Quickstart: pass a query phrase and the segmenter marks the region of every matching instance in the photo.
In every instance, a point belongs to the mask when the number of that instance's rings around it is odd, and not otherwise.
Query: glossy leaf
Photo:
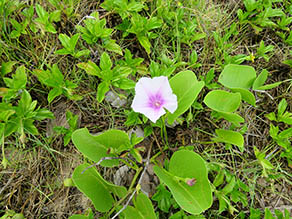
[[[153,209],[152,203],[148,197],[143,193],[139,193],[136,198],[134,202],[134,204],[135,208],[131,206],[129,206],[123,211],[122,215],[124,215],[126,219],[155,219],[157,218],[154,212],[154,207]]]
[[[218,114],[228,121],[232,123],[236,126],[240,126],[241,125],[239,124],[244,122],[244,119],[242,117],[235,113],[223,112],[218,112]]]
[[[111,194],[111,192],[120,197],[126,196],[126,188],[112,184],[104,180],[101,176],[96,170],[95,168],[90,168],[86,169],[90,164],[81,164],[75,169],[72,176],[72,180],[79,190],[83,192],[93,203],[95,209],[101,212],[106,212],[113,206],[114,200]]]
[[[177,118],[189,109],[195,100],[204,86],[204,82],[202,81],[198,81],[196,76],[192,71],[186,70],[188,71],[183,71],[177,74],[173,77],[171,78],[169,82],[174,94],[177,96],[178,106],[177,110],[172,114],[168,114],[167,120],[168,119],[168,124],[172,124],[175,120]]]
[[[206,95],[204,99],[204,103],[210,108],[216,111],[221,112],[227,112],[231,113],[238,109],[241,99],[241,95],[238,93],[232,93],[222,90],[215,90],[211,91]]]
[[[9,73],[13,70],[13,66],[18,62],[14,61],[10,61],[8,62],[2,62],[1,65],[1,69],[0,67],[1,72],[0,72],[2,77]]]
[[[254,95],[249,90],[241,88],[234,88],[230,89],[234,92],[237,92],[241,94],[241,98],[248,103],[254,106],[256,105],[255,102],[256,104],[256,100]]]
[[[181,150],[174,153],[170,160],[169,167],[169,172],[157,166],[154,166],[154,171],[161,181],[167,185],[171,192],[174,198],[180,207],[184,210],[190,213],[195,215],[199,214],[209,208],[212,204],[212,195],[210,183],[209,184],[205,162],[199,155],[194,152],[186,150]],[[184,181],[178,180],[178,176],[180,178],[192,178],[196,180],[195,184],[191,186]]]
[[[112,62],[109,55],[105,52],[101,55],[100,62],[100,68],[103,70],[107,70],[111,69],[112,66]]]
[[[218,81],[223,85],[228,88],[242,88],[247,89],[251,88],[251,87],[253,83],[256,78],[256,72],[254,68],[250,66],[242,65],[230,64],[224,67],[224,69],[220,75]]]
[[[101,82],[98,86],[97,95],[97,97],[96,97],[99,103],[101,103],[105,97],[106,92],[108,92],[110,88],[109,85],[109,83],[105,81]]]
[[[74,144],[81,153],[92,161],[97,162],[103,157],[110,157],[115,155],[107,152],[110,148],[117,149],[125,145],[129,144],[129,140],[128,136],[125,132],[118,130],[109,130],[97,136],[91,135],[86,128],[75,130],[72,135],[72,140]],[[119,161],[117,160],[106,160],[100,163],[103,166],[111,166],[118,165]]]
[[[146,36],[138,36],[138,40],[140,43],[145,49],[148,55],[149,53],[150,55],[151,49],[150,51],[151,45],[151,44],[149,40]]]
[[[94,63],[91,61],[86,62],[88,63],[81,63],[77,64],[78,67],[86,71],[86,73],[90,75],[97,76],[100,78],[102,77],[100,72],[101,72],[100,68]]]
[[[239,147],[240,151],[243,152],[244,148],[244,139],[242,135],[238,132],[233,131],[229,130],[217,129],[215,131],[218,137],[214,138],[213,140],[217,142],[222,142],[235,145]]]
[[[257,90],[259,87],[263,86],[267,79],[268,75],[268,71],[265,69],[264,69],[255,80],[253,83],[253,87],[252,85],[253,90]]]

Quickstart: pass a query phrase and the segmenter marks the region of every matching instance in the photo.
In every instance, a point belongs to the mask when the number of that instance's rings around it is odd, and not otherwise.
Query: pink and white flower
[[[155,123],[160,117],[166,113],[165,109],[172,113],[174,113],[178,106],[177,101],[177,96],[173,93],[168,80],[167,76],[161,76],[159,77],[149,78],[143,77],[138,81],[135,87],[135,96],[131,106],[135,112],[138,112],[143,114],[153,122]]]

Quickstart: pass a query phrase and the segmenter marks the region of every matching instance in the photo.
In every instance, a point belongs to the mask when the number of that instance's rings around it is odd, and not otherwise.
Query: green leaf
[[[58,84],[59,85],[63,83],[64,79],[64,77],[62,73],[59,69],[57,64],[54,64],[51,69],[52,75],[52,79],[55,80],[56,84]]]
[[[101,158],[106,157],[112,157],[117,155],[109,153],[109,149],[113,148],[114,150],[129,144],[129,140],[127,134],[122,131],[118,130],[109,130],[104,133],[97,136],[91,135],[86,128],[82,128],[84,129],[79,129],[73,132],[72,136],[72,140],[74,144],[80,152],[94,162],[98,162]],[[100,163],[103,166],[113,166],[119,164],[119,160],[106,160]]]
[[[126,196],[126,188],[112,184],[104,180],[101,176],[96,170],[95,168],[90,168],[86,169],[90,164],[82,164],[75,168],[72,176],[72,180],[79,190],[83,192],[93,203],[95,209],[101,212],[107,212],[113,206],[114,200],[110,192],[112,192],[120,197]]]
[[[96,64],[91,61],[86,62],[88,63],[81,63],[77,64],[78,67],[86,71],[86,73],[90,75],[97,76],[100,78],[102,78],[101,73],[100,75],[101,70],[100,69]]]
[[[73,132],[72,137],[72,141],[78,150],[86,157],[95,162],[98,162],[101,158],[105,157],[109,157],[113,156],[112,154],[108,154],[107,152],[109,148],[105,145],[100,144],[96,139],[96,136],[91,135],[86,128],[82,128],[84,129],[79,129]],[[103,166],[109,166],[118,165],[118,160],[111,160],[110,162],[108,161],[104,162],[106,161],[101,162],[102,167]]]
[[[56,87],[51,90],[50,91],[48,94],[48,97],[47,98],[49,103],[50,103],[58,96],[62,94],[62,88]]]
[[[86,49],[87,50],[83,50],[79,51],[73,55],[74,57],[78,58],[82,56],[88,56],[90,54],[90,50]]]
[[[130,2],[127,7],[128,11],[133,11],[137,12],[141,11],[144,7],[143,3],[137,2]]]
[[[223,182],[224,180],[224,171],[222,170],[220,170],[218,174],[216,176],[213,182],[213,185],[216,187],[220,186]]]
[[[277,121],[277,120],[276,116],[274,112],[272,112],[270,113],[265,115],[269,120],[273,121]]]
[[[154,212],[154,207],[153,209],[152,203],[148,197],[143,193],[139,193],[134,201],[135,208],[134,208],[131,206],[127,206],[127,208],[123,211],[122,215],[123,215],[128,219],[155,219],[157,218]]]
[[[284,99],[282,99],[279,104],[278,107],[278,109],[277,116],[280,117],[283,115],[288,105],[286,100]]]
[[[2,77],[9,73],[13,70],[13,66],[18,62],[15,61],[11,61],[7,62],[2,62],[1,66],[0,70],[1,68],[1,75]]]
[[[112,62],[109,55],[105,52],[103,52],[101,56],[100,63],[100,67],[103,71],[106,70],[110,70],[112,67]]]
[[[61,10],[56,10],[50,13],[48,18],[49,22],[59,22],[61,19]]]
[[[180,72],[173,77],[171,78],[169,82],[174,94],[177,96],[178,106],[177,110],[172,114],[168,114],[167,120],[169,124],[172,124],[175,120],[177,118],[189,109],[197,97],[204,86],[204,82],[200,81],[198,81],[196,75],[191,71],[186,70],[188,71],[184,71]]]
[[[241,88],[234,88],[230,89],[234,92],[237,92],[241,94],[241,98],[248,103],[254,106],[256,106],[256,100],[254,95],[249,90]]]
[[[39,134],[38,130],[33,123],[35,121],[32,119],[26,119],[22,121],[24,130],[26,131],[24,132],[27,132],[33,135],[37,135]]]
[[[181,208],[189,213],[196,215],[199,214],[209,208],[212,204],[212,195],[210,183],[209,184],[207,173],[207,169],[205,165],[205,161],[196,153],[188,150],[181,150],[174,153],[170,160],[169,167],[169,172],[157,166],[154,166],[153,170],[160,180],[167,185],[176,201]],[[178,179],[178,177],[183,179],[187,179],[191,178],[196,180],[196,182],[193,186],[189,186],[186,182]]]
[[[241,125],[238,123],[243,123],[244,121],[244,119],[242,117],[235,113],[223,112],[218,112],[218,114],[228,121],[232,123],[236,126],[237,126],[237,127]]]
[[[252,89],[255,90],[266,90],[271,89],[280,85],[283,82],[278,82],[266,85],[264,85],[264,84],[267,79],[268,75],[268,71],[264,69],[261,73],[256,79],[253,84],[253,85]]]
[[[59,37],[58,37],[61,42],[61,43],[67,50],[71,52],[74,51],[74,50],[75,45],[73,48],[73,49],[72,49],[70,41],[70,37],[65,34],[59,34]],[[76,36],[78,37],[78,35]],[[76,39],[78,40],[78,38]],[[77,41],[76,42],[77,44]]]
[[[252,89],[255,90],[256,90],[263,85],[264,85],[265,81],[266,82],[268,75],[268,71],[265,69],[264,68],[258,77],[257,77],[253,83]]]
[[[171,193],[167,190],[163,184],[161,184],[157,186],[156,189],[157,192],[152,196],[152,200],[157,201],[158,203],[158,208],[163,211],[167,213],[169,212],[169,208],[170,208],[172,203],[171,202]]]
[[[130,149],[130,154],[135,158],[138,163],[142,163],[143,158],[142,157],[140,153],[140,151],[135,148],[131,148],[133,149]]]
[[[257,88],[257,90],[268,90],[276,87],[280,85],[282,82],[275,82],[275,83],[264,85]]]
[[[124,131],[112,129],[110,130],[108,130],[101,134],[95,137],[96,141],[101,144],[105,146],[114,150],[119,151],[120,148],[128,148],[130,144],[130,141],[128,136]]]
[[[14,75],[12,75],[12,79],[8,78],[3,78],[4,81],[7,86],[8,87],[12,89],[19,90],[25,88],[27,81],[27,76],[25,71],[26,69],[23,64],[22,66],[18,67]]]
[[[222,193],[225,195],[226,195],[232,192],[232,191],[236,184],[236,180],[235,176],[232,176],[232,177],[229,183],[222,189]]]
[[[55,33],[53,34],[57,33],[57,32],[53,25],[49,23],[45,26],[45,30],[48,32]]]
[[[264,219],[275,219],[275,218],[272,213],[268,208],[265,208],[265,212]]]
[[[123,53],[119,45],[114,42],[116,41],[112,40],[110,40],[104,43],[104,48],[108,50],[116,53],[120,55],[123,55]]]
[[[70,38],[69,39],[69,45],[70,47],[69,48],[73,51],[74,51],[77,43],[79,39],[80,35],[78,32],[77,34],[75,34]]]
[[[110,91],[109,90],[109,83],[105,81],[101,82],[98,86],[97,95],[97,97],[96,97],[99,103],[101,103],[105,97],[106,92]]]
[[[60,55],[64,55],[71,54],[71,52],[65,48],[63,48],[58,50],[54,53]]]
[[[24,90],[21,96],[21,98],[18,103],[18,106],[16,110],[17,114],[23,116],[30,111],[33,111],[35,106],[36,106],[36,102],[32,102],[32,99],[28,91]]]
[[[114,82],[114,84],[113,82],[114,86],[118,87],[122,89],[130,89],[134,88],[136,83],[132,80],[127,78],[123,78],[119,79],[120,80]]]
[[[243,152],[244,150],[244,139],[242,135],[238,132],[233,131],[229,130],[217,129],[215,131],[218,137],[212,139],[217,142],[222,142],[235,145],[239,147],[240,151]]]
[[[283,139],[292,137],[292,128],[287,128],[289,129],[286,129],[279,134],[278,137]]]
[[[160,20],[156,17],[151,17],[147,22],[147,23],[146,27],[147,31],[161,27],[162,23],[161,20]]]
[[[54,119],[54,114],[50,111],[44,108],[40,108],[42,109],[38,109],[34,112],[36,113],[34,117],[35,120],[43,120],[48,118],[53,119]]]
[[[5,104],[7,103],[0,103],[0,121],[4,121],[6,123],[8,121],[9,117],[13,115],[14,113],[15,115],[15,109],[14,111],[13,107],[9,107]]]
[[[139,42],[144,48],[146,50],[147,54],[150,54],[151,50],[150,51],[151,45],[151,44],[149,40],[146,36],[140,36],[138,35],[137,37]]]
[[[256,78],[256,72],[253,67],[249,66],[232,64],[228,64],[230,65],[226,65],[224,69],[220,75],[218,81],[223,85],[228,88],[242,88],[247,89],[251,88],[251,87],[253,83]]]
[[[241,95],[238,93],[232,93],[222,90],[212,90],[214,91],[210,91],[205,97],[203,102],[210,108],[216,111],[221,112],[227,112],[231,113],[237,110],[240,105],[241,99]]]
[[[48,19],[48,13],[44,10],[42,6],[38,4],[36,4],[36,7],[35,5],[37,15],[43,20]]]

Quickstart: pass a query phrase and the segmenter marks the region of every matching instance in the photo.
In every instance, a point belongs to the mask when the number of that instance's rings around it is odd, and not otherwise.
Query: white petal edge
[[[152,94],[159,93],[157,92],[162,91],[163,94],[166,93],[172,92],[172,91],[169,84],[168,79],[166,76],[159,76],[161,77],[148,78],[144,77],[140,78],[135,87],[135,92],[141,94],[146,94],[149,96]],[[163,91],[164,89],[165,91],[164,93]]]
[[[160,117],[166,113],[166,111],[162,108],[158,111],[156,111],[149,107],[137,107],[132,109],[136,112],[138,112],[143,114],[154,123],[156,123],[156,122]]]
[[[178,106],[177,100],[177,96],[174,94],[172,94],[166,97],[164,97],[165,99],[165,104],[162,106],[170,112],[173,113],[175,112]]]

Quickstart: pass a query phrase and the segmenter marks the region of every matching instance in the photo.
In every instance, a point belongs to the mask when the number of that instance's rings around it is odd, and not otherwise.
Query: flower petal
[[[137,107],[132,109],[136,112],[138,112],[143,114],[154,123],[163,115],[167,112],[162,108],[161,108],[158,110],[154,110],[150,107]]]
[[[135,112],[138,112],[143,114],[153,122],[155,123],[160,117],[166,113],[165,108],[172,113],[177,109],[177,98],[175,94],[173,94],[172,90],[169,83],[167,76],[161,76],[159,77],[149,78],[143,77],[138,81],[135,87],[135,96],[131,106]],[[159,99],[163,100],[163,104],[159,107],[153,107],[154,105],[150,103],[152,103],[159,95]]]
[[[162,90],[163,94],[167,94],[172,93],[172,90],[169,84],[168,79],[166,76],[158,76],[160,77],[149,78],[143,77],[140,79],[139,80],[136,85],[135,90],[136,93],[144,93],[148,95],[149,96],[157,93]]]
[[[173,113],[175,112],[178,106],[177,100],[177,96],[174,94],[172,94],[166,97],[164,97],[165,102],[163,106],[166,109],[170,112]]]
[[[136,113],[138,111],[135,109],[142,108],[148,107],[148,99],[147,95],[139,93],[136,92],[136,94],[131,105],[131,106]]]

